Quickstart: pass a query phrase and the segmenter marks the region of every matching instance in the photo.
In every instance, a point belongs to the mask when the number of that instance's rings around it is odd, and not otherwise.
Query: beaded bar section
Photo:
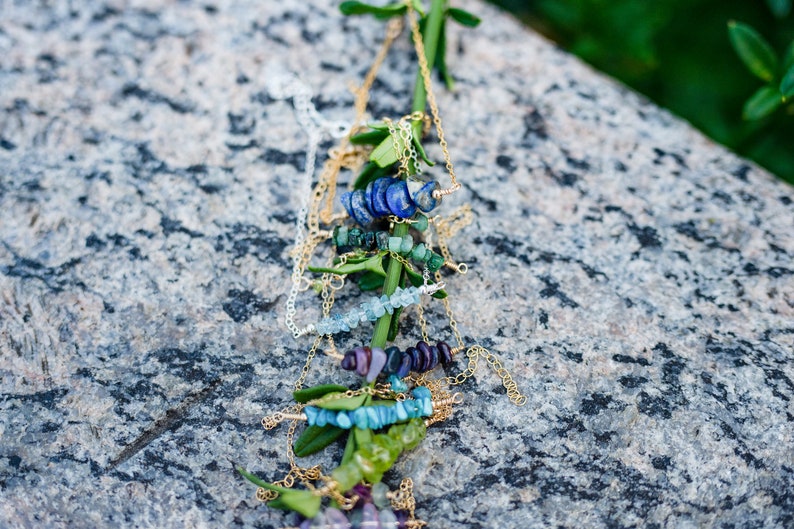
[[[452,362],[452,348],[445,342],[441,341],[434,347],[423,341],[419,341],[415,347],[410,347],[403,351],[393,345],[385,349],[365,347],[357,347],[346,352],[341,362],[341,368],[350,371],[356,371],[360,376],[365,376],[367,382],[373,382],[379,375],[388,376],[394,375],[399,378],[407,376],[409,372],[423,373],[431,370],[436,367],[439,363],[445,366]]]
[[[392,405],[383,405],[363,406],[351,411],[345,410],[338,411],[311,406],[304,407],[303,411],[310,426],[324,427],[328,424],[344,429],[349,429],[353,427],[375,430],[400,422],[415,418],[430,417],[433,413],[433,406],[429,389],[423,386],[412,389],[413,400],[397,401]]]
[[[443,256],[431,250],[422,242],[415,245],[413,237],[409,234],[399,237],[392,236],[386,231],[365,232],[358,228],[349,228],[344,225],[334,227],[332,238],[333,243],[342,254],[355,249],[389,251],[405,257],[410,257],[413,261],[426,266],[431,273],[438,271],[445,263]]]
[[[316,332],[320,335],[330,335],[349,331],[357,327],[360,323],[368,321],[374,322],[387,313],[392,314],[396,308],[407,307],[413,304],[419,304],[423,293],[430,295],[444,288],[444,282],[432,284],[427,284],[417,287],[397,288],[391,296],[372,297],[368,302],[363,303],[357,308],[353,309],[345,314],[336,314],[331,317],[325,318],[316,324],[311,324],[300,331],[299,336]]]
[[[433,210],[441,201],[432,194],[441,186],[435,181],[428,182],[411,175],[405,180],[392,177],[385,177],[379,178],[369,183],[366,188],[344,193],[339,198],[352,219],[360,225],[367,225],[382,217],[393,215],[405,219],[412,217],[417,211],[428,212]]]

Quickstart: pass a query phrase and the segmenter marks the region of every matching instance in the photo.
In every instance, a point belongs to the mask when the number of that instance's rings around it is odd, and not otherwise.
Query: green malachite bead
[[[419,214],[415,217],[415,221],[412,226],[419,231],[423,232],[427,229],[429,224],[428,219],[425,215]]]
[[[414,245],[412,236],[408,234],[403,236],[399,252],[402,255],[407,255],[411,252]]]
[[[440,255],[433,252],[430,258],[427,262],[428,269],[432,272],[438,271],[444,263],[444,258]]]
[[[412,249],[411,254],[412,259],[418,262],[424,262],[424,258],[427,251],[424,243],[419,243]]]

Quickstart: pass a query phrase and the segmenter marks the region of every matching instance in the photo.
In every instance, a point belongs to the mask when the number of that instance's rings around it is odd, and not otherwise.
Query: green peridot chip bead
[[[355,463],[355,458],[349,462],[341,465],[332,471],[332,478],[338,483],[340,492],[345,492],[349,490],[362,480],[363,476],[361,468]]]

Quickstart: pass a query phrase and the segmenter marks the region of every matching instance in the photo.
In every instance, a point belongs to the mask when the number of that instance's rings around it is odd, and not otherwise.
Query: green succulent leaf
[[[369,14],[382,19],[402,15],[406,12],[407,6],[403,3],[394,3],[383,6],[375,6],[356,1],[347,1],[340,3],[340,11],[345,15],[364,15]]]
[[[779,89],[781,94],[782,94],[783,98],[787,99],[794,96],[794,64],[784,74],[781,81]]]
[[[447,11],[449,16],[454,20],[460,24],[467,27],[477,27],[481,23],[481,19],[475,15],[469,12],[462,9],[456,8],[449,8]]]
[[[293,447],[295,455],[299,457],[304,457],[320,451],[335,441],[347,431],[334,425],[328,424],[322,427],[314,425],[308,426],[294,443]]]
[[[743,110],[743,119],[748,120],[756,120],[764,118],[776,110],[781,104],[781,94],[777,87],[769,86],[764,86],[754,93],[745,103]]]
[[[348,388],[344,386],[336,384],[324,384],[306,388],[293,392],[293,397],[297,403],[305,403],[320,398],[329,393],[336,392],[344,392],[348,390]]]
[[[778,63],[777,57],[768,42],[756,31],[751,27],[742,23],[732,21],[728,23],[730,41],[740,58],[751,72],[761,79],[768,82],[774,79],[777,71]]]

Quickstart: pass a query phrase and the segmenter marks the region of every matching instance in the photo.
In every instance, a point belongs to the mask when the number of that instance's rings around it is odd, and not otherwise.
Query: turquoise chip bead
[[[391,389],[396,392],[403,392],[408,390],[407,386],[401,378],[396,375],[392,375],[387,379],[391,386]]]
[[[350,429],[353,424],[348,412],[344,411],[339,411],[336,416],[336,425],[341,428],[346,429]]]
[[[357,428],[363,429],[367,429],[369,426],[369,422],[367,413],[365,408],[361,407],[353,411],[352,418]]]
[[[315,407],[309,406],[303,408],[303,412],[307,418],[307,423],[310,425],[315,425],[317,416],[320,409]]]
[[[411,392],[415,399],[431,398],[431,392],[427,387],[423,386],[418,386]]]
[[[409,418],[408,413],[404,404],[404,402],[397,402],[394,406],[395,413],[399,421],[404,421]]]
[[[378,429],[382,427],[379,415],[377,411],[374,406],[370,406],[365,408],[366,413],[369,426],[370,429]]]

